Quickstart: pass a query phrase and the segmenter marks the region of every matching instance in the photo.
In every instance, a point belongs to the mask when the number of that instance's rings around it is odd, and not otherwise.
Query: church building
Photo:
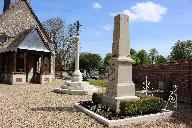
[[[4,5],[3,12],[0,16],[0,82],[11,84],[25,84],[29,82],[36,83],[40,83],[42,84],[50,82],[55,78],[55,57],[53,47],[49,38],[42,25],[35,14],[31,6],[31,0],[4,0]]]

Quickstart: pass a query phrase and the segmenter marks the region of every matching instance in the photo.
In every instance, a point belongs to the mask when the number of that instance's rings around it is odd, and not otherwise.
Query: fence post
[[[191,61],[189,61],[189,93],[190,93],[190,99],[191,99],[191,111],[192,111],[192,87],[191,87]],[[192,113],[192,112],[191,113]]]

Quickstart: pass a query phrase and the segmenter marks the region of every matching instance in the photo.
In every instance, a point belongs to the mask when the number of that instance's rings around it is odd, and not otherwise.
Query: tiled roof
[[[15,40],[4,50],[8,52],[9,51],[26,50],[30,51],[45,52],[50,52],[49,48],[48,47],[44,41],[40,34],[36,28],[31,28],[27,30],[22,33],[16,38],[15,39]]]

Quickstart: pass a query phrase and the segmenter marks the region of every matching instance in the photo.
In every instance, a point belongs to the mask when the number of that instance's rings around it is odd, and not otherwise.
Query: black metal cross
[[[77,29],[76,28],[77,34],[78,35],[79,35],[80,29],[81,25],[82,26],[78,20],[77,21],[75,24]]]

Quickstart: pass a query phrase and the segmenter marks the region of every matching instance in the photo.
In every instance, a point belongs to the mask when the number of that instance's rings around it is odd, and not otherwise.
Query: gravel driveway
[[[92,96],[75,96],[62,94],[58,94],[51,92],[55,87],[59,87],[64,82],[61,80],[56,80],[53,84],[39,85],[40,84],[18,85],[13,86],[0,84],[0,128],[27,128],[25,127],[33,128],[46,128],[44,127],[51,128],[88,128],[92,127],[99,128],[106,127],[95,120],[91,118],[85,114],[77,110],[73,107],[73,103],[83,100],[89,100]],[[122,128],[126,127],[129,128],[174,128],[178,127],[184,128],[188,127],[191,128],[192,126],[189,120],[189,113],[187,112],[186,114],[180,115],[175,118],[168,120],[161,120],[154,122],[138,124],[137,125],[133,124],[128,126],[122,126]]]

